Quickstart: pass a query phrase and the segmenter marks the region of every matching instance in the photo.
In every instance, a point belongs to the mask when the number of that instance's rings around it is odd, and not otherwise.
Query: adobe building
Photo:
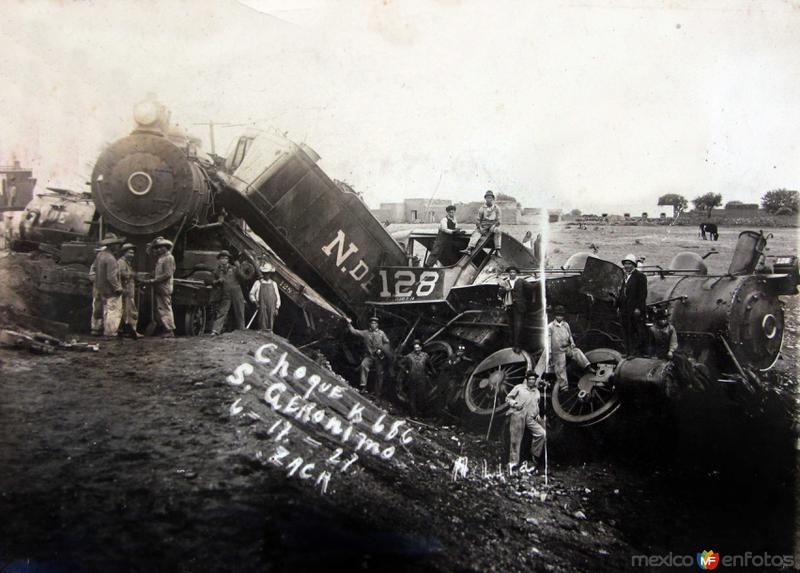
[[[29,168],[22,168],[19,162],[15,160],[11,166],[0,166],[0,211],[10,211],[23,210],[33,196],[33,191],[36,181],[32,176],[32,170]]]

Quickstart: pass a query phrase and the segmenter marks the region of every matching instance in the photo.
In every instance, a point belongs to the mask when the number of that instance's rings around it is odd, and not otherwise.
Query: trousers
[[[494,249],[501,249],[501,240],[502,234],[498,231],[484,231],[480,229],[476,229],[470,237],[468,245],[468,249],[473,249],[479,241],[482,236],[489,234],[493,234]]]
[[[568,381],[566,369],[567,359],[575,361],[582,370],[590,364],[590,362],[582,351],[578,347],[573,348],[571,347],[562,351],[552,352],[550,356],[550,365],[554,374],[556,375],[557,381],[561,389],[566,389],[568,385]],[[540,375],[546,371],[546,366],[544,363],[545,355],[543,352],[534,369],[536,373]]]
[[[244,300],[241,294],[238,297],[234,295],[223,294],[218,307],[215,321],[213,328],[213,332],[221,333],[223,329],[230,309],[232,308],[235,321],[235,330],[245,330],[244,305]]]
[[[376,380],[375,385],[375,392],[378,396],[382,395],[383,387],[383,379],[384,375],[382,361],[369,355],[363,358],[360,364],[360,387],[366,389],[370,370],[374,367]]]
[[[91,327],[92,333],[98,333],[102,332],[105,336],[115,336],[119,328],[122,317],[122,299],[121,295],[104,296],[96,292],[93,295]]]
[[[546,438],[546,431],[537,418],[529,414],[520,413],[522,414],[513,414],[509,416],[509,428],[510,440],[509,463],[519,464],[521,443],[526,428],[531,431],[532,436],[531,451],[534,461],[541,456],[544,446]]]
[[[156,313],[159,321],[165,329],[171,331],[175,330],[175,324],[171,300],[172,292],[165,289],[156,288],[155,293]]]

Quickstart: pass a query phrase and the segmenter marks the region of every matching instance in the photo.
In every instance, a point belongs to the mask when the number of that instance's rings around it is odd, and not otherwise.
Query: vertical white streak
[[[544,365],[544,369],[542,375],[547,371],[550,357],[550,349],[547,325],[546,270],[545,272],[547,248],[549,239],[549,216],[548,209],[542,206],[541,211],[541,220],[540,224],[541,232],[539,270],[540,298],[542,303],[542,341]],[[548,486],[548,465],[547,436],[545,436],[544,455],[544,483]],[[544,388],[543,421],[545,428],[545,432],[547,432],[547,387],[545,383]]]

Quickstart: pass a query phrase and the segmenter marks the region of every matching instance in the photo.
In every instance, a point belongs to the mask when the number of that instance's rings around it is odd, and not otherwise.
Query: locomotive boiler
[[[91,289],[87,271],[95,255],[96,241],[110,230],[137,246],[135,270],[141,277],[152,271],[155,262],[146,246],[159,235],[173,241],[176,263],[173,302],[179,334],[196,335],[205,331],[220,293],[211,286],[218,251],[226,248],[238,259],[248,281],[245,287],[256,278],[260,262],[270,262],[276,270],[276,281],[288,303],[282,307],[277,332],[292,332],[296,340],[301,341],[331,331],[336,324],[343,324],[343,312],[290,267],[257,234],[251,233],[244,218],[235,214],[235,193],[221,182],[220,175],[231,166],[239,149],[228,159],[203,154],[198,141],[170,123],[170,114],[164,106],[152,99],[137,105],[134,111],[134,129],[130,134],[112,143],[99,154],[91,176],[91,201],[83,194],[61,192],[42,195],[29,205],[21,230],[24,240],[18,243],[19,250],[38,250],[49,255],[32,261],[31,270],[40,292],[71,297],[70,304],[56,303],[47,306],[57,315],[79,329],[84,326]],[[148,320],[150,300],[146,291],[140,293],[140,320]],[[306,157],[305,151],[286,140],[294,154]]]

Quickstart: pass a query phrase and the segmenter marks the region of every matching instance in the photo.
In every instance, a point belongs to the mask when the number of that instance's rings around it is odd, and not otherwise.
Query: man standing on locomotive
[[[638,258],[633,254],[629,254],[621,260],[625,273],[624,281],[618,302],[618,311],[623,333],[623,338],[626,351],[628,355],[644,354],[646,341],[645,324],[646,314],[647,280],[646,276],[636,268]]]
[[[495,194],[489,189],[485,194],[485,204],[480,207],[476,221],[476,229],[472,234],[469,241],[468,246],[463,252],[467,254],[471,253],[481,238],[491,233],[493,234],[493,248],[498,251],[501,247],[501,234],[498,229],[501,222],[501,216],[500,209],[495,203]]]
[[[221,333],[225,324],[229,311],[232,307],[235,321],[235,330],[245,330],[244,299],[241,287],[241,283],[245,278],[238,264],[230,262],[231,255],[229,251],[221,250],[217,256],[219,263],[214,273],[215,279],[213,284],[222,286],[222,297],[220,301],[211,334],[216,335]]]
[[[360,364],[360,389],[366,390],[370,369],[374,368],[376,380],[375,387],[375,394],[380,397],[383,391],[384,369],[384,364],[386,357],[386,350],[389,346],[390,342],[386,334],[378,328],[379,322],[378,317],[374,316],[370,319],[368,330],[363,330],[355,329],[352,325],[352,320],[348,318],[347,321],[349,331],[354,335],[360,337],[364,341],[366,349],[366,353]]]
[[[521,333],[528,302],[534,295],[534,287],[523,279],[518,277],[518,269],[514,266],[509,266],[506,270],[509,278],[501,280],[499,285],[500,293],[507,316],[512,335],[512,344],[514,352],[520,352],[521,337]]]
[[[92,335],[109,337],[116,336],[120,323],[122,311],[122,296],[123,290],[120,282],[118,262],[112,250],[112,248],[125,240],[112,233],[106,233],[105,238],[98,242],[99,248],[95,259],[90,270],[90,279],[93,278],[93,302],[91,326]]]
[[[584,353],[575,345],[569,324],[565,320],[565,308],[561,305],[557,305],[554,309],[554,320],[549,323],[547,327],[550,347],[550,362],[558,383],[561,390],[567,390],[568,382],[566,369],[567,359],[574,360],[582,370],[590,369],[591,365]],[[535,368],[536,372],[543,373],[546,369],[544,364],[545,354],[543,352]]]
[[[173,278],[176,267],[175,260],[171,252],[173,246],[172,242],[162,237],[157,237],[151,244],[151,248],[157,259],[153,278],[142,282],[153,286],[156,312],[163,329],[162,337],[169,338],[174,337],[175,324],[171,300],[173,289]]]
[[[133,262],[135,251],[135,246],[130,243],[125,243],[122,247],[118,261],[120,280],[123,291],[122,294],[122,321],[120,326],[119,335],[122,336],[127,332],[133,339],[138,339],[141,335],[137,332],[138,314],[138,310],[136,300],[136,290],[135,273],[133,269]]]
[[[532,435],[531,450],[534,464],[538,465],[538,461],[543,451],[546,438],[546,432],[540,416],[539,404],[541,393],[537,387],[538,375],[533,371],[527,371],[524,382],[517,385],[508,393],[505,400],[510,407],[507,413],[509,420],[510,445],[509,454],[509,464],[519,465],[520,449],[524,432],[526,428],[530,430]]]
[[[446,216],[440,222],[437,236],[429,255],[425,263],[425,267],[432,267],[443,257],[445,265],[453,263],[453,253],[458,251],[454,246],[454,236],[463,232],[458,226],[455,216],[456,207],[453,205],[446,206]]]

